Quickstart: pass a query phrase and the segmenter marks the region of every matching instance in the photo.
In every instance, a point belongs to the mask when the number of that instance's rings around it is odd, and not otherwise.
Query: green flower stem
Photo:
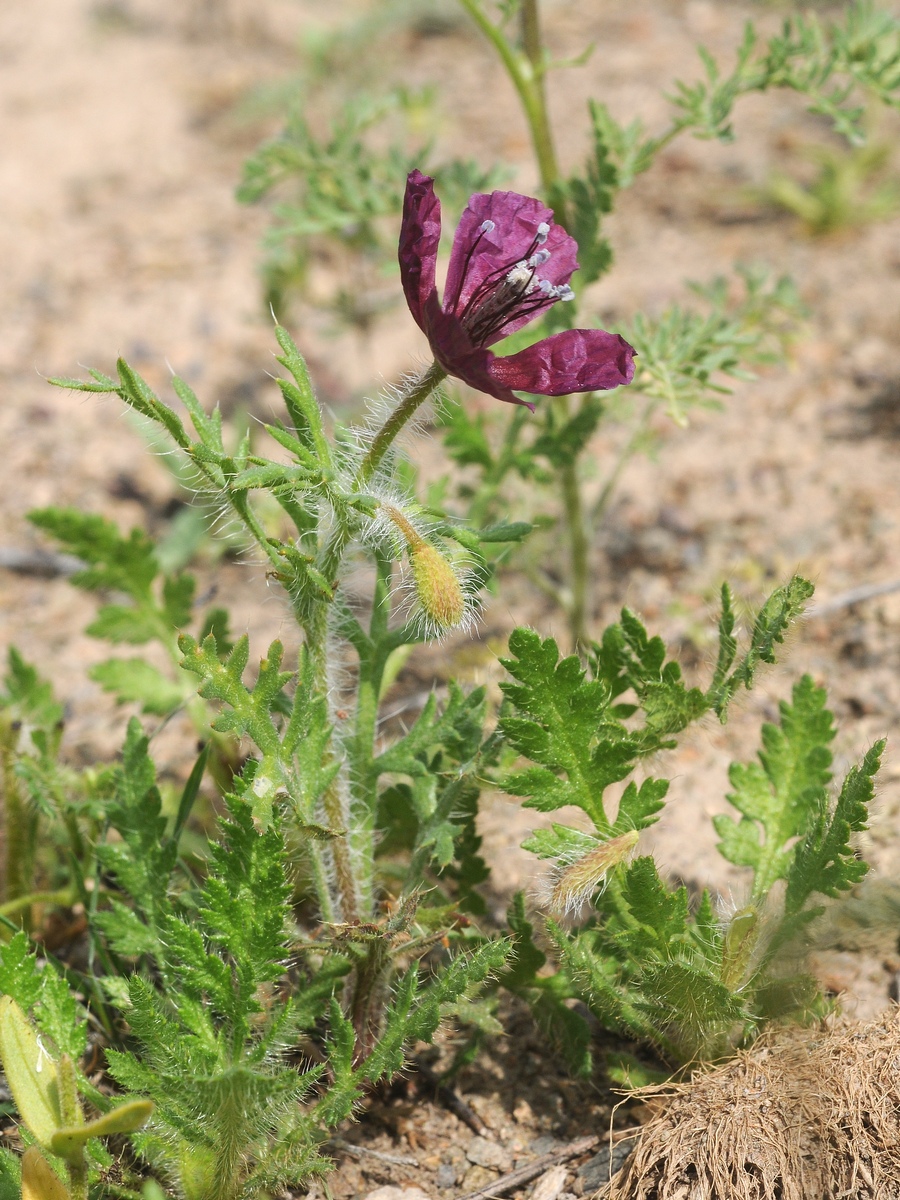
[[[377,573],[372,608],[368,644],[365,654],[361,654],[353,744],[353,769],[356,787],[365,802],[367,812],[372,812],[376,798],[374,781],[371,777],[371,767],[377,722],[378,707],[384,670],[388,655],[384,643],[388,635],[387,625],[390,612],[390,588],[393,571],[393,561],[390,556],[377,553],[376,558]]]
[[[548,199],[559,181],[560,175],[546,100],[544,54],[540,28],[538,0],[521,0],[521,21],[523,48],[531,69],[529,93],[532,103],[525,108],[544,189]],[[560,224],[565,225],[565,215],[556,198],[555,215]]]
[[[559,191],[561,176],[548,112],[544,82],[546,67],[540,28],[538,0],[521,0],[520,14],[523,51],[517,51],[509,42],[502,29],[491,22],[482,9],[479,0],[459,0],[462,5],[495,48],[520,98],[529,129],[545,197],[553,206],[556,219],[565,227],[566,215]],[[570,602],[567,606],[572,639],[577,649],[587,643],[587,595],[589,580],[589,537],[576,464],[568,463],[557,471],[570,548]],[[559,418],[564,424],[569,418],[569,397],[557,397],[553,403]]]
[[[315,839],[310,839],[308,846],[309,861],[313,878],[313,883],[319,906],[319,914],[324,924],[335,924],[338,920],[338,913],[332,897],[332,890],[329,883],[329,873],[325,850],[322,844]]]
[[[395,409],[375,436],[361,464],[356,481],[358,486],[364,486],[370,479],[380,464],[391,445],[404,426],[446,377],[448,373],[437,362],[433,362],[422,375],[413,381]]]
[[[525,54],[521,53],[511,46],[502,29],[491,22],[482,9],[479,0],[460,0],[461,4],[495,48],[519,96],[529,129],[544,189],[548,192],[559,179],[559,171],[547,111],[543,85],[544,66],[540,40],[536,0],[522,0],[522,23]]]
[[[521,24],[524,50],[531,67],[531,84],[528,91],[533,103],[526,111],[545,195],[553,200],[556,219],[565,226],[565,213],[558,195],[554,196],[560,182],[560,174],[547,107],[544,83],[544,54],[540,29],[538,0],[521,0]],[[570,550],[570,599],[568,610],[571,637],[576,650],[582,650],[588,643],[587,614],[587,595],[589,579],[589,540],[576,463],[572,460],[561,467],[558,473]],[[568,396],[557,397],[553,404],[562,423],[568,422],[570,414],[570,400]]]

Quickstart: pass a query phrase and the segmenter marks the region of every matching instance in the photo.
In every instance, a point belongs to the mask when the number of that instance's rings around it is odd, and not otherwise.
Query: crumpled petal
[[[544,223],[550,226],[548,237],[542,248],[550,252],[550,258],[540,268],[540,277],[555,285],[567,283],[577,268],[577,243],[559,226],[554,224],[552,211],[538,200],[515,192],[497,192],[473,195],[462,215],[454,237],[444,295],[444,308],[459,315],[478,286],[490,275],[499,273],[526,257],[534,241],[538,225]],[[497,335],[496,340],[531,320],[535,316],[525,316]],[[494,223],[494,230],[482,232],[481,227],[486,220]],[[552,301],[535,310],[538,316]]]
[[[415,169],[408,176],[405,194],[398,253],[402,284],[409,308],[418,325],[424,332],[423,313],[426,298],[436,291],[435,269],[441,232],[441,204],[434,192],[433,180]]]
[[[505,357],[494,356],[489,369],[492,378],[502,387],[543,395],[559,395],[598,390],[607,390],[630,383],[634,375],[634,350],[621,336],[604,331],[575,329],[557,333],[513,355]]]

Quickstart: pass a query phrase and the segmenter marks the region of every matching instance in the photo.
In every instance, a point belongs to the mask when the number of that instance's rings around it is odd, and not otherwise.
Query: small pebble
[[[386,1185],[378,1188],[367,1194],[364,1200],[431,1200],[427,1193],[415,1186],[403,1187]]]
[[[609,1181],[610,1177],[621,1169],[634,1147],[633,1141],[626,1139],[614,1144],[612,1150],[612,1159],[610,1164],[610,1147],[605,1146],[587,1162],[578,1169],[577,1177],[583,1181],[585,1191],[595,1191]]]
[[[508,1170],[510,1159],[509,1155],[503,1147],[495,1141],[479,1136],[474,1136],[466,1147],[466,1158],[475,1165],[500,1171]]]
[[[464,1193],[476,1191],[495,1182],[497,1178],[497,1172],[477,1165],[471,1165],[460,1180],[459,1185]]]
[[[564,1144],[561,1140],[551,1135],[542,1135],[534,1140],[529,1147],[530,1151],[537,1157],[554,1151],[561,1148]]]
[[[443,1163],[437,1168],[436,1181],[438,1188],[443,1189],[454,1187],[457,1179],[457,1169],[452,1163]]]

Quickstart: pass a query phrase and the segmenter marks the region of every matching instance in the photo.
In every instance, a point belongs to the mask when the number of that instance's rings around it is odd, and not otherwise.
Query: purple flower
[[[507,357],[497,357],[487,348],[544,313],[555,303],[574,297],[568,282],[577,267],[577,242],[553,222],[553,213],[538,200],[511,192],[472,195],[454,237],[443,304],[438,300],[434,270],[441,233],[440,202],[434,193],[433,180],[415,169],[408,176],[399,246],[401,277],[410,311],[429,341],[437,363],[453,376],[503,401],[521,404],[512,389],[550,396],[614,388],[632,382],[634,349],[620,336],[600,330],[566,330]]]

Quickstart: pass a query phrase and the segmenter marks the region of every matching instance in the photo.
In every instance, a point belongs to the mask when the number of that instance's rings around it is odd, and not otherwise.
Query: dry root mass
[[[637,1146],[625,1169],[600,1193],[608,1200],[896,1200],[900,1197],[900,1010],[894,1009],[872,1023],[786,1031],[771,1034],[723,1066],[646,1097],[656,1111],[643,1130]]]

